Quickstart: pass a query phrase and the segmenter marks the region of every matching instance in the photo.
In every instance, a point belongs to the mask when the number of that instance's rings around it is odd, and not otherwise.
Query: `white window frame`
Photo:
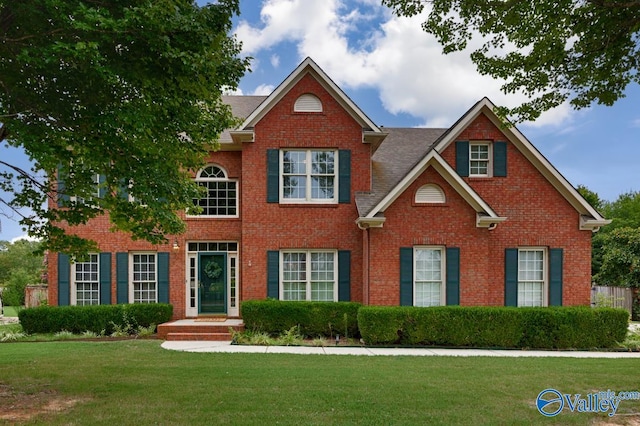
[[[281,149],[279,152],[279,195],[280,203],[286,204],[287,203],[298,204],[302,203],[307,204],[337,204],[339,191],[339,166],[338,161],[339,153],[337,149]],[[296,176],[303,176],[302,174],[284,173],[284,156],[286,152],[302,152],[306,154],[304,162],[307,166],[304,174],[305,178],[305,198],[286,198],[284,193],[285,189],[284,182],[285,175]],[[334,163],[333,173],[320,175],[311,173],[312,152],[329,152],[333,153]],[[333,198],[312,198],[312,180],[313,176],[322,176],[333,177]]]
[[[469,177],[492,177],[493,161],[493,156],[492,143],[488,141],[474,141],[469,143]],[[487,148],[487,153],[488,159],[483,159],[473,158],[473,147],[486,146]],[[486,162],[487,172],[485,173],[472,173],[472,161],[482,162]]]
[[[157,252],[131,252],[129,255],[129,300],[132,303],[158,303],[158,261]],[[135,288],[137,282],[144,283],[149,283],[153,281],[149,280],[136,280],[136,273],[147,273],[150,271],[135,271],[135,265],[134,263],[136,256],[146,256],[153,256],[155,269],[153,272],[155,280],[154,283],[155,287],[154,292],[156,296],[152,299],[145,298],[145,299],[136,298],[136,292]],[[145,292],[150,290],[139,290]],[[147,264],[150,262],[144,262]]]
[[[413,251],[413,301],[414,306],[419,306],[423,307],[432,306],[442,306],[446,305],[446,250],[444,246],[414,246]],[[439,281],[440,283],[438,304],[429,304],[419,301],[417,285],[418,285],[418,252],[427,250],[436,251],[440,251],[440,280],[420,280],[423,281],[431,281],[429,282]]]
[[[218,164],[208,164],[197,172],[195,179],[196,183],[214,182],[218,183],[219,182],[231,183],[235,184],[235,190],[236,194],[235,199],[235,214],[223,215],[209,215],[204,213],[199,215],[193,214],[189,214],[187,209],[187,216],[195,218],[197,217],[204,218],[238,218],[240,206],[239,181],[236,179],[230,179],[227,170]],[[201,172],[210,167],[214,167],[219,169],[223,173],[224,177],[201,177]],[[228,187],[225,191],[229,191]],[[207,188],[208,193],[209,188]]]
[[[77,294],[78,292],[78,283],[93,284],[97,285],[96,297],[97,295],[96,303],[89,303],[88,305],[100,305],[100,256],[96,253],[89,253],[87,256],[89,257],[89,261],[81,262],[83,261],[75,261],[72,263],[71,272],[72,283],[71,287],[70,302],[71,305],[78,305],[78,299]],[[83,270],[85,266],[88,266],[94,262],[96,266],[95,276],[95,280],[92,279],[88,280],[78,280],[77,274],[89,274],[93,275],[93,271],[78,271],[78,267],[82,266]],[[88,306],[84,302],[81,306]],[[95,255],[95,262],[92,261]]]
[[[548,266],[548,261],[549,259],[547,247],[522,247],[518,249],[518,268],[517,291],[517,307],[528,306],[537,306],[544,307],[548,306],[549,271]],[[541,279],[532,279],[525,276],[527,271],[521,269],[521,255],[525,252],[535,252],[542,253],[542,270]],[[522,298],[521,287],[528,283],[531,284],[538,283],[542,283],[542,293],[540,296],[540,304],[523,303],[526,302]]]
[[[79,197],[75,195],[70,196],[69,199],[71,203],[82,204],[88,203],[89,205],[95,199],[100,199],[100,174],[96,173],[92,173],[93,187],[93,192],[90,198],[86,199]]]
[[[305,254],[305,296],[304,301],[317,301],[338,302],[338,254],[337,250],[301,250],[290,249],[292,250],[281,250],[279,258],[279,300],[301,300],[299,299],[285,299],[285,284],[284,276],[285,278],[285,270],[284,266],[285,260],[285,254]],[[333,295],[332,300],[318,300],[312,298],[312,254],[319,254],[321,253],[329,253],[333,255],[333,270],[331,271],[333,275]]]

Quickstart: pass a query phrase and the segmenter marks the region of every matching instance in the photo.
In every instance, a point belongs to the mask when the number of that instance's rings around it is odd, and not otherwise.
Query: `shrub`
[[[408,307],[362,307],[357,315],[361,334],[367,344],[435,345],[440,346],[485,347],[564,349],[575,348],[613,347],[622,342],[626,336],[628,321],[628,313],[622,309],[578,307],[523,308],[501,307],[469,307],[448,306],[428,308]]]
[[[54,333],[66,331],[78,334],[88,331],[98,334],[111,334],[117,329],[122,329],[126,327],[147,327],[169,321],[171,318],[173,309],[171,305],[163,304],[120,304],[118,305],[67,306],[43,306],[21,310],[18,315],[21,324],[26,334],[45,333]]]
[[[352,338],[358,336],[357,312],[361,305],[354,302],[337,302],[333,303],[325,302],[283,301],[272,299],[264,300],[251,300],[243,302],[241,306],[242,317],[247,329],[277,335],[299,326],[299,332],[304,336],[310,337],[323,336],[331,337],[337,334],[343,335],[347,333]]]

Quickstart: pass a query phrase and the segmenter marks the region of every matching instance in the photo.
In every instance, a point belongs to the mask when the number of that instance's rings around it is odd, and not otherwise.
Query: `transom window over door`
[[[337,168],[336,160],[338,151],[330,150],[282,150],[281,155],[281,168],[282,172],[281,199],[285,201],[302,202],[337,202],[336,174]]]
[[[295,252],[282,252],[281,260],[282,280],[282,291],[281,300],[337,301],[337,277],[335,252],[327,251],[297,251]]]
[[[194,200],[194,205],[198,206],[203,210],[199,213],[202,216],[216,217],[227,216],[238,217],[237,201],[238,197],[237,190],[237,181],[228,179],[226,172],[221,168],[214,165],[210,165],[199,171],[196,177],[197,184],[207,189],[206,196],[198,200]]]
[[[545,253],[544,249],[520,249],[518,252],[518,295],[517,306],[534,307],[545,306],[545,278],[546,274],[545,267]]]
[[[444,298],[443,283],[444,285],[443,272],[443,249],[439,247],[416,247],[414,250],[414,274],[415,280],[414,285],[415,291],[414,306],[439,306],[443,304]]]

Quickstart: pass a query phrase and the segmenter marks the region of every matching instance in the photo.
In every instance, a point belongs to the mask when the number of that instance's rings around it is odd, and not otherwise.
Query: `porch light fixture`
[[[172,247],[174,251],[178,251],[180,248],[179,244],[178,243],[177,238],[176,241],[175,239]]]

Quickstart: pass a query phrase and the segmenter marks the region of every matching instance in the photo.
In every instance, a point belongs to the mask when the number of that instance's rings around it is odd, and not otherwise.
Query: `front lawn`
[[[7,317],[18,317],[18,311],[24,307],[4,306],[4,316]]]
[[[156,340],[127,340],[115,342],[0,343],[0,422],[28,422],[32,424],[137,424],[187,424],[191,425],[230,424],[368,424],[515,424],[550,423],[535,408],[536,397],[543,389],[554,388],[564,393],[589,393],[599,391],[638,391],[637,359],[390,357],[372,357],[313,355],[184,353],[164,350]],[[602,414],[570,413],[567,409],[550,421],[555,424],[581,424],[611,421],[620,423],[640,420],[640,401],[623,401],[612,420]]]

